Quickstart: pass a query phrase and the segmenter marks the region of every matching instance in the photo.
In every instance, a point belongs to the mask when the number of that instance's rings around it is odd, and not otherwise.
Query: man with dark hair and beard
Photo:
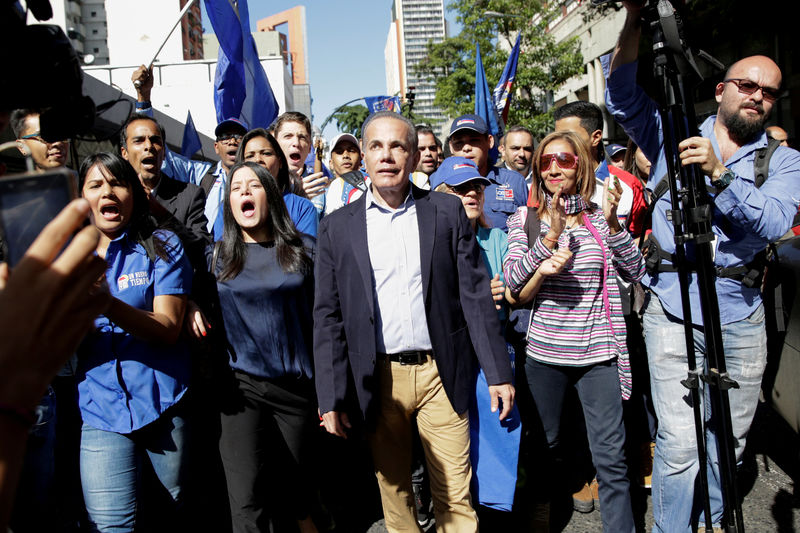
[[[775,62],[764,56],[749,56],[733,64],[716,87],[717,114],[706,119],[700,127],[700,136],[683,139],[678,145],[682,165],[697,164],[713,193],[714,262],[720,273],[715,279],[727,371],[740,387],[728,390],[736,458],[740,460],[758,401],[761,380],[766,362],[765,317],[759,286],[747,287],[731,270],[748,265],[767,244],[780,238],[790,227],[800,201],[800,153],[779,146],[769,161],[768,179],[759,187],[754,181],[754,162],[757,152],[769,144],[763,127],[780,92],[782,74]],[[655,532],[694,531],[692,522],[701,516],[694,497],[695,479],[700,468],[707,468],[713,530],[719,530],[723,511],[719,478],[717,444],[713,421],[716,414],[705,408],[708,466],[698,464],[692,409],[681,381],[687,374],[686,346],[679,340],[683,334],[681,299],[677,273],[668,271],[671,263],[665,259],[658,271],[648,273],[643,281],[652,292],[643,320],[651,378],[652,397],[659,423],[653,467],[652,490]],[[647,188],[655,189],[666,173],[661,121],[655,104],[636,83],[636,62],[641,32],[640,8],[626,1],[627,17],[608,69],[606,99],[608,109],[653,165]],[[668,192],[657,200],[653,218],[653,236],[665,253],[675,253],[673,227],[666,217],[670,204]],[[707,366],[697,284],[691,272],[690,295],[696,347],[698,370]],[[694,262],[693,246],[687,247],[687,260]],[[706,391],[701,381],[701,399]]]

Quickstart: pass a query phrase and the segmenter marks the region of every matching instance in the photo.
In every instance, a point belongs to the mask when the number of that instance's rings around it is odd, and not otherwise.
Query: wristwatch
[[[725,169],[727,170],[721,174],[718,179],[712,182],[715,187],[719,190],[722,190],[728,186],[736,177],[733,171]]]

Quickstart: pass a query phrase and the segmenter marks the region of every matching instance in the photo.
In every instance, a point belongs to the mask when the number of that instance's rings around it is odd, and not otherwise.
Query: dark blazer
[[[195,269],[207,270],[205,255],[205,249],[212,239],[207,229],[207,220],[204,213],[205,201],[205,194],[201,188],[193,184],[179,181],[168,177],[162,174],[156,192],[156,196],[160,204],[171,214],[171,218],[165,221],[167,228],[175,232],[181,240],[185,248],[190,261]]]
[[[508,352],[491,295],[488,272],[480,257],[477,241],[459,199],[450,195],[422,190],[412,185],[420,236],[421,274],[427,322],[435,359],[445,391],[457,414],[467,411],[472,393],[476,355],[490,385],[512,382],[512,374]],[[366,224],[366,194],[356,201],[323,218],[319,228],[317,254],[315,264],[314,349],[317,394],[321,413],[348,410],[346,400],[354,389],[361,412],[367,422],[373,421],[379,397],[379,374],[376,370],[375,305],[373,294],[373,274],[368,251]]]

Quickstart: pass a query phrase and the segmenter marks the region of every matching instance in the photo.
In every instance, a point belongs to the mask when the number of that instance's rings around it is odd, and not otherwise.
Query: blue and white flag
[[[493,92],[493,100],[498,114],[505,124],[508,118],[508,112],[511,100],[511,93],[515,78],[520,51],[520,44],[521,32],[517,37],[516,42],[508,59],[500,79]]]
[[[388,96],[375,96],[373,97],[364,97],[365,102],[370,114],[380,111],[388,110],[389,111],[393,111],[399,113],[401,112],[401,105],[400,98],[397,96],[392,97]]]
[[[214,99],[218,123],[232,117],[238,117],[252,128],[262,127],[267,128],[278,114],[279,109],[265,72],[259,60],[254,40],[250,32],[249,13],[246,0],[205,0],[206,11],[220,45],[214,85],[215,90]]]
[[[489,132],[495,139],[495,146],[490,150],[489,157],[490,164],[494,165],[499,155],[498,146],[502,131],[499,124],[496,111],[488,85],[481,58],[479,45],[476,45],[476,63],[475,86],[475,96],[474,113],[484,119],[489,128]]]
[[[202,145],[199,135],[195,127],[190,111],[188,111],[183,134],[183,138],[181,148],[181,154],[185,157],[189,158],[200,149],[201,149]]]

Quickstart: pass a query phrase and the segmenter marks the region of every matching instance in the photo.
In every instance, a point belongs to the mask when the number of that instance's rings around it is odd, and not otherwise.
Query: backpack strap
[[[526,234],[529,248],[532,247],[534,241],[539,237],[541,229],[538,213],[538,208],[527,206],[527,213],[523,228]]]
[[[769,163],[774,152],[780,145],[780,141],[773,139],[769,139],[767,147],[756,150],[756,153],[754,161],[754,182],[757,188],[759,187],[765,182],[768,177],[769,167]]]
[[[206,173],[203,177],[199,185],[203,190],[206,196],[207,197],[217,178],[213,171],[216,169],[216,165],[213,165]]]

